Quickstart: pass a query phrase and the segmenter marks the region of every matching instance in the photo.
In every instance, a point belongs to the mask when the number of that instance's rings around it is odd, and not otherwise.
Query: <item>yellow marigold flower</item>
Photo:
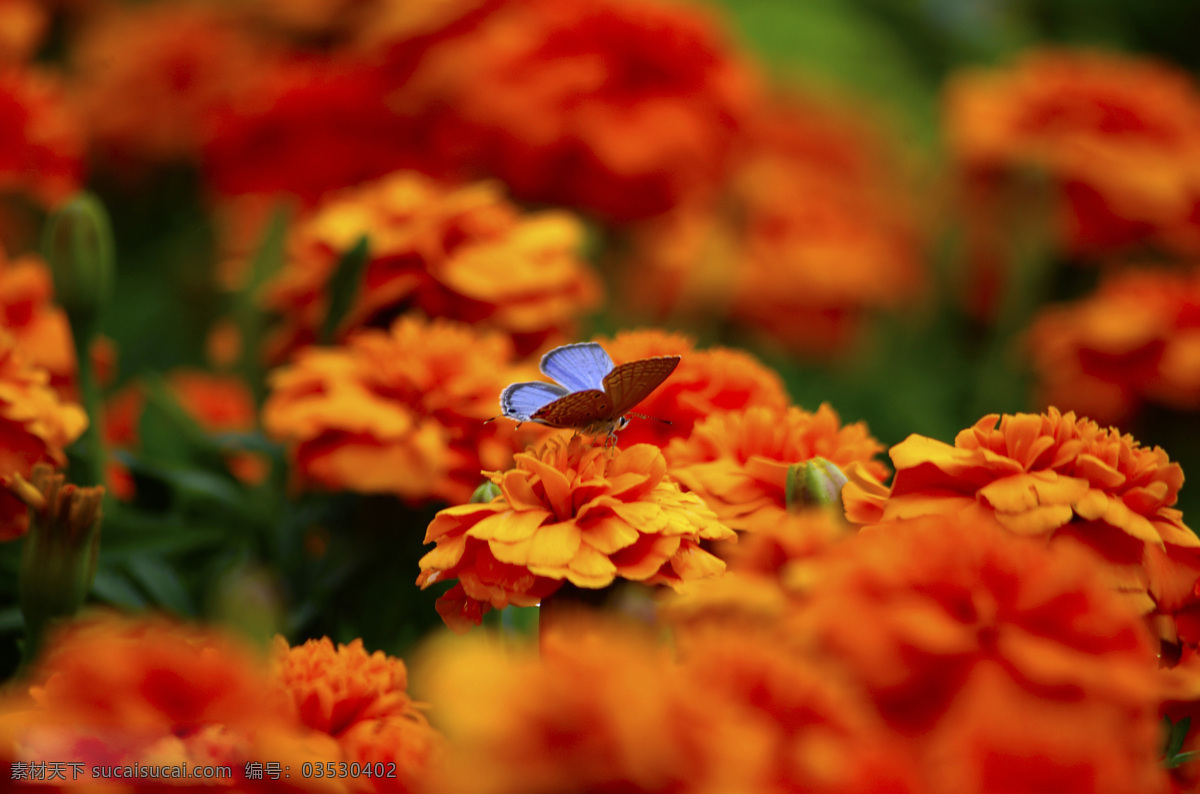
[[[49,375],[45,370],[29,365],[16,348],[13,338],[6,331],[0,331],[0,475],[6,476],[15,473],[27,478],[31,475],[33,464],[40,462],[60,466],[66,463],[65,448],[82,434],[89,420],[80,405],[63,401],[49,384]],[[25,505],[5,489],[0,489],[0,540],[11,540],[24,535],[28,528],[28,518]]]
[[[664,448],[671,439],[688,437],[695,423],[715,411],[734,410],[756,406],[783,408],[788,404],[787,394],[780,376],[744,351],[721,347],[697,350],[693,339],[682,334],[670,333],[657,329],[620,332],[610,340],[598,339],[618,365],[630,361],[658,356],[679,355],[682,361],[670,377],[637,406],[637,412],[663,421],[636,419],[619,435],[623,444],[650,443]]]
[[[723,522],[735,529],[754,531],[775,525],[787,512],[785,488],[789,466],[820,457],[842,467],[858,461],[879,478],[886,476],[886,467],[873,459],[885,446],[871,437],[863,422],[842,426],[836,412],[826,403],[813,414],[796,407],[784,409],[762,407],[715,413],[697,423],[689,437],[673,440],[665,450],[672,477],[707,503]]]
[[[365,235],[369,238],[369,256],[362,288],[341,331],[395,317],[401,311],[415,307],[428,315],[482,325],[510,334],[522,356],[571,335],[578,317],[597,306],[602,295],[598,278],[575,254],[582,242],[583,228],[574,217],[560,211],[523,214],[505,199],[495,182],[450,188],[413,172],[398,172],[372,183],[332,195],[290,233],[286,266],[268,289],[267,306],[283,315],[284,325],[271,353],[275,358],[312,341],[328,307],[325,291],[341,255]]]
[[[524,370],[511,367],[512,349],[507,337],[440,320],[428,322],[409,317],[399,319],[389,332],[371,330],[360,332],[339,348],[310,348],[300,352],[294,363],[271,374],[271,393],[263,408],[263,426],[271,435],[290,442],[294,472],[302,484],[367,493],[391,493],[413,502],[433,500],[464,503],[478,484],[480,469],[508,466],[513,453],[544,432],[531,425],[518,429],[510,422],[484,423],[497,413],[498,395],[509,382],[526,379]]]
[[[721,572],[725,564],[701,548],[699,541],[730,539],[734,535],[698,497],[681,491],[667,476],[667,465],[659,449],[646,444],[616,450],[586,445],[579,436],[567,441],[555,436],[533,451],[516,455],[516,468],[488,475],[502,493],[490,503],[461,505],[440,511],[429,527],[424,541],[438,544],[420,562],[422,588],[457,577],[460,583],[438,601],[438,609],[450,627],[464,631],[492,607],[533,606],[567,582],[583,588],[605,588],[618,577],[653,584],[675,584]]]
[[[1183,522],[1181,511],[1173,508],[1184,472],[1161,448],[1144,448],[1132,437],[1051,407],[1046,414],[989,415],[958,435],[953,446],[914,434],[888,451],[897,471],[889,492],[869,494],[852,481],[843,491],[848,513],[874,514],[882,524],[927,515],[983,515],[1017,534],[1086,545],[1106,559],[1112,585],[1136,601],[1141,610],[1166,621],[1159,629],[1164,639],[1175,640],[1175,622],[1182,639],[1193,644],[1200,640],[1200,607],[1194,590],[1200,573],[1200,540]]]

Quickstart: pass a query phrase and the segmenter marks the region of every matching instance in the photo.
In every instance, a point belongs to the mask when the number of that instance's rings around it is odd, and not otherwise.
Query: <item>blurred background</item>
[[[109,487],[93,602],[229,622],[255,638],[327,636],[400,655],[440,622],[431,591],[414,587],[425,528],[438,508],[467,501],[483,470],[503,469],[536,434],[484,424],[504,383],[536,377],[536,357],[556,344],[655,328],[665,340],[625,345],[628,357],[736,347],[780,377],[793,403],[813,412],[824,402],[889,446],[916,432],[948,442],[988,414],[1070,409],[1163,449],[1189,473],[1200,463],[1200,107],[1197,3],[1120,0],[744,0],[716,3],[518,0],[261,0],[117,2],[8,0],[0,8],[0,188],[0,302],[13,345],[55,392],[37,398],[55,432],[11,444],[14,470],[67,455],[72,481]],[[4,668],[15,670],[23,622],[15,588],[24,529],[17,517],[0,552]],[[110,294],[89,280],[88,259],[70,252],[81,226],[110,224],[115,255]],[[78,401],[92,422],[86,436],[59,409]],[[389,340],[350,344],[365,329],[391,329]],[[1200,492],[1185,486],[1178,504],[1187,519]],[[82,190],[97,198],[86,210],[62,210]]]

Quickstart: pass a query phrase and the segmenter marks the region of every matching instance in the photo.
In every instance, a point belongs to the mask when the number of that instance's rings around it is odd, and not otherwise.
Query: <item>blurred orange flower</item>
[[[131,6],[111,6],[85,29],[72,50],[74,85],[85,131],[94,151],[118,175],[134,164],[196,158],[215,113],[233,103],[237,90],[266,66],[261,43],[253,41],[213,4],[168,3]]]
[[[22,67],[0,67],[0,130],[4,131],[0,144],[0,190],[24,193],[48,206],[63,200],[79,189],[83,179],[83,141],[78,123],[67,104],[60,85],[51,75]]]
[[[65,448],[82,434],[88,425],[88,418],[80,406],[63,400],[49,385],[49,373],[27,362],[8,331],[0,331],[0,475],[9,476],[16,473],[28,479],[35,463],[43,462],[60,467],[66,463]],[[5,489],[0,489],[0,541],[17,539],[28,530],[28,518],[25,505]]]
[[[0,63],[23,63],[27,61],[41,42],[48,20],[47,9],[36,0],[5,0],[0,6]]]
[[[741,409],[762,406],[783,410],[789,402],[781,377],[745,351],[729,348],[717,347],[697,351],[690,337],[654,329],[620,332],[610,340],[599,339],[616,364],[657,356],[680,355],[683,359],[670,377],[637,406],[636,411],[661,421],[633,418],[631,425],[621,432],[619,438],[624,447],[643,442],[665,447],[672,439],[689,437],[696,422],[716,411]]]
[[[422,167],[421,141],[409,141],[421,130],[388,99],[388,78],[376,62],[349,52],[336,51],[327,55],[276,58],[242,83],[230,103],[220,108],[206,127],[201,169],[212,191],[222,196],[290,194],[311,207],[332,191],[352,187],[400,169]]]
[[[502,178],[522,199],[573,206],[618,222],[647,217],[668,209],[693,192],[711,190],[726,174],[737,130],[758,93],[757,78],[749,64],[730,51],[716,24],[699,7],[627,0],[585,0],[571,3],[531,0],[503,3],[466,34],[449,38],[429,50],[419,66],[410,91],[428,105],[452,109],[467,172],[479,169]]]
[[[413,503],[430,501],[465,502],[479,482],[481,469],[499,469],[511,464],[513,454],[544,431],[530,424],[518,430],[511,422],[484,423],[498,413],[498,395],[508,383],[525,378],[527,372],[512,365],[512,349],[506,337],[443,320],[425,321],[406,316],[395,322],[389,332],[370,330],[353,335],[343,347],[303,349],[292,364],[277,370],[270,376],[271,392],[263,408],[262,423],[268,433],[290,444],[294,475],[302,485],[367,493],[391,493]]]
[[[857,461],[880,480],[887,476],[887,468],[874,459],[885,447],[871,436],[863,422],[842,426],[836,412],[826,403],[812,414],[794,406],[786,409],[762,407],[715,413],[697,422],[688,438],[675,438],[664,450],[672,478],[697,495],[731,528],[752,532],[767,529],[781,521],[788,511],[785,489],[789,466],[820,457],[842,467]]]
[[[795,658],[739,636],[716,641],[681,661],[630,626],[575,624],[569,632],[552,632],[542,643],[540,656],[481,641],[444,642],[426,661],[423,679],[451,741],[451,752],[432,791],[465,794],[517,794],[548,791],[697,792],[774,791],[906,793],[900,765],[879,763],[885,753],[878,718],[826,676]],[[904,761],[888,753],[888,761]]]
[[[945,126],[950,148],[976,195],[987,201],[1007,174],[1030,167],[1046,172],[1059,186],[1062,198],[1061,245],[1070,253],[1092,255],[1147,241],[1190,252],[1200,250],[1200,99],[1187,74],[1158,62],[1110,53],[1045,50],[1028,53],[1008,69],[964,71],[949,82],[945,100]],[[994,217],[974,218],[971,223],[985,227],[1000,222]]]
[[[416,308],[433,317],[445,317],[501,330],[510,335],[522,356],[569,336],[580,316],[597,306],[601,296],[599,280],[576,254],[582,240],[582,226],[571,216],[557,212],[523,214],[503,198],[497,184],[482,183],[460,188],[445,187],[415,173],[401,172],[362,188],[338,193],[295,229],[289,238],[287,265],[268,289],[267,306],[283,314],[284,326],[271,354],[276,358],[313,341],[328,304],[327,287],[341,255],[366,234],[370,253],[362,289],[341,330],[389,320],[405,309]]]
[[[869,312],[910,304],[923,287],[919,231],[914,204],[896,158],[876,132],[850,113],[796,96],[764,108],[755,116],[727,189],[717,200],[693,202],[674,213],[644,225],[635,233],[635,253],[622,291],[633,308],[659,321],[678,316],[700,325],[724,317],[783,348],[821,357],[833,357],[857,340]]]
[[[368,655],[359,639],[336,647],[327,637],[290,648],[282,637],[276,637],[272,653],[272,677],[288,693],[301,724],[337,739],[346,762],[395,764],[380,768],[395,775],[391,778],[370,779],[376,791],[416,791],[441,747],[441,738],[407,694],[407,669],[402,661],[377,651]]]
[[[1051,408],[1046,414],[989,415],[958,435],[953,446],[914,434],[888,451],[896,470],[889,494],[869,493],[851,481],[843,491],[848,516],[863,509],[885,524],[926,515],[961,515],[992,519],[1015,534],[1087,546],[1104,558],[1111,585],[1153,618],[1162,637],[1169,641],[1200,642],[1200,602],[1194,590],[1200,574],[1200,539],[1183,523],[1181,511],[1173,508],[1184,474],[1161,448],[1145,449],[1132,437]]]
[[[11,691],[0,705],[0,753],[6,760],[83,762],[89,779],[93,766],[141,764],[226,764],[234,766],[234,779],[241,779],[245,762],[272,759],[299,769],[299,763],[341,760],[335,741],[295,723],[289,716],[285,700],[274,692],[262,663],[246,649],[224,636],[155,619],[130,620],[106,617],[79,623],[56,635],[36,667],[28,694]],[[159,781],[148,780],[133,790],[158,790]]]
[[[964,515],[930,517],[906,524],[864,530],[826,554],[784,636],[863,685],[888,725],[921,761],[924,792],[1097,792],[1163,791],[1166,773],[1156,764],[1161,752],[1157,713],[1156,649],[1135,610],[1107,585],[1096,556],[1077,547],[1050,547],[1003,531],[992,522]]]
[[[9,259],[0,247],[0,323],[13,337],[17,346],[31,365],[49,371],[52,385],[61,390],[73,383],[76,367],[76,359],[70,326],[64,311],[53,302],[53,279],[45,262],[38,255],[28,254]]]
[[[1040,381],[1039,391],[1041,402],[1071,409],[1105,423],[1120,423],[1133,417],[1144,401],[1183,410],[1200,409],[1200,332],[1194,319],[1200,314],[1200,275],[1154,271],[1130,270],[1105,279],[1095,294],[1074,303],[1043,309],[1029,330],[1028,349]]]
[[[553,436],[537,449],[516,455],[516,468],[489,474],[502,494],[487,504],[468,504],[441,510],[430,525],[424,540],[437,546],[420,560],[422,588],[457,577],[459,583],[437,601],[437,609],[451,628],[463,632],[493,607],[534,606],[568,582],[581,588],[603,588],[622,578],[646,583],[671,585],[721,572],[725,565],[700,547],[699,541],[729,539],[734,536],[696,496],[682,492],[667,476],[666,462],[658,449],[645,444],[612,451],[600,446],[588,446],[578,435],[569,441]]]

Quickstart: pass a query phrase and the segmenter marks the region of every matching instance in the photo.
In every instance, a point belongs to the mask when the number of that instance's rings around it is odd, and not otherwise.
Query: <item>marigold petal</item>
[[[420,569],[434,569],[443,571],[451,569],[460,562],[465,552],[467,541],[466,534],[452,537],[446,537],[420,559],[419,564]]]
[[[579,549],[577,553],[568,565],[566,578],[574,585],[587,588],[598,588],[605,587],[613,582],[618,572],[616,567],[606,554],[593,549],[585,543]]]
[[[504,473],[500,479],[499,486],[507,503],[512,509],[520,511],[545,508],[546,506],[534,491],[528,473],[520,469],[514,469]]]
[[[497,540],[507,542],[521,541],[532,536],[545,521],[551,517],[551,512],[544,510],[527,510],[523,511],[505,511],[486,517],[466,531],[468,536],[482,540]]]
[[[1104,488],[1114,488],[1126,483],[1126,476],[1115,468],[1091,454],[1081,454],[1076,459],[1073,467],[1075,471],[1088,479],[1094,485]]]
[[[1107,502],[1107,508],[1103,517],[1104,521],[1122,530],[1133,537],[1155,546],[1162,547],[1163,543],[1162,539],[1148,519],[1132,511],[1118,498],[1109,495]]]
[[[726,566],[725,562],[705,550],[695,543],[689,540],[684,540],[677,552],[669,559],[672,568],[681,580],[690,580],[713,576],[724,573]]]
[[[639,533],[625,521],[615,516],[611,516],[582,523],[583,531],[582,541],[594,550],[605,555],[614,553],[635,543],[639,537]]]
[[[620,518],[636,529],[640,533],[649,535],[658,534],[669,527],[670,522],[667,516],[659,505],[651,502],[638,502],[634,503],[615,503],[612,507],[613,512]]]
[[[1088,492],[1089,486],[1087,480],[1065,477],[1052,472],[1038,472],[1003,478],[981,488],[977,493],[998,511],[1012,513],[1035,508],[1040,505],[1069,505],[1081,498]]]
[[[620,576],[637,581],[649,579],[657,573],[673,554],[677,552],[682,541],[680,537],[667,537],[656,535],[643,535],[637,544],[610,556]]]
[[[429,543],[455,530],[460,530],[468,524],[473,523],[472,519],[477,515],[494,514],[501,508],[491,504],[467,504],[450,507],[442,510],[436,515],[429,525],[423,543]]]
[[[1073,507],[1076,514],[1085,519],[1091,521],[1101,518],[1107,510],[1109,498],[1102,490],[1089,490],[1085,496],[1075,503]]]
[[[531,455],[524,455],[519,466],[537,475],[543,487],[548,505],[559,519],[569,518],[572,514],[570,484],[563,472],[551,465]]]
[[[995,515],[996,520],[1007,529],[1019,535],[1041,535],[1048,534],[1065,525],[1070,521],[1073,515],[1073,509],[1068,505],[1043,505],[1018,513],[1008,513],[997,511]]]
[[[579,550],[582,540],[582,531],[574,519],[541,526],[532,536],[529,550],[528,563],[532,570],[534,566],[549,567],[561,567],[567,565]]]

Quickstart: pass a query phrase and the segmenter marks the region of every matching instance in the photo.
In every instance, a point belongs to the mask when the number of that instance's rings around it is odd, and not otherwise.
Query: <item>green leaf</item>
[[[102,565],[97,571],[92,587],[92,594],[97,598],[112,605],[128,609],[139,610],[144,608],[147,603],[145,598],[123,572]]]
[[[233,312],[234,319],[241,337],[241,351],[237,369],[243,380],[254,388],[256,400],[261,402],[264,386],[261,376],[261,339],[268,319],[259,303],[261,290],[283,265],[290,213],[287,206],[280,204],[273,212],[250,265],[250,271],[243,287],[236,297]]]
[[[20,609],[17,605],[0,609],[0,634],[8,634],[17,632],[24,629],[24,619]]]
[[[1177,756],[1183,745],[1190,727],[1190,717],[1184,717],[1178,722],[1171,726],[1168,741],[1166,753],[1167,757],[1170,758]]]
[[[124,566],[134,581],[148,594],[155,604],[166,608],[179,615],[193,615],[194,611],[191,601],[176,571],[155,556],[144,554],[132,557],[125,561]]]
[[[1164,763],[1164,767],[1168,769],[1174,769],[1186,763],[1196,760],[1197,756],[1200,756],[1200,751],[1192,751],[1175,755],[1167,759]]]
[[[369,239],[364,235],[341,256],[336,270],[328,287],[329,303],[319,337],[319,342],[323,344],[332,344],[337,329],[349,311],[362,282],[369,256]]]

